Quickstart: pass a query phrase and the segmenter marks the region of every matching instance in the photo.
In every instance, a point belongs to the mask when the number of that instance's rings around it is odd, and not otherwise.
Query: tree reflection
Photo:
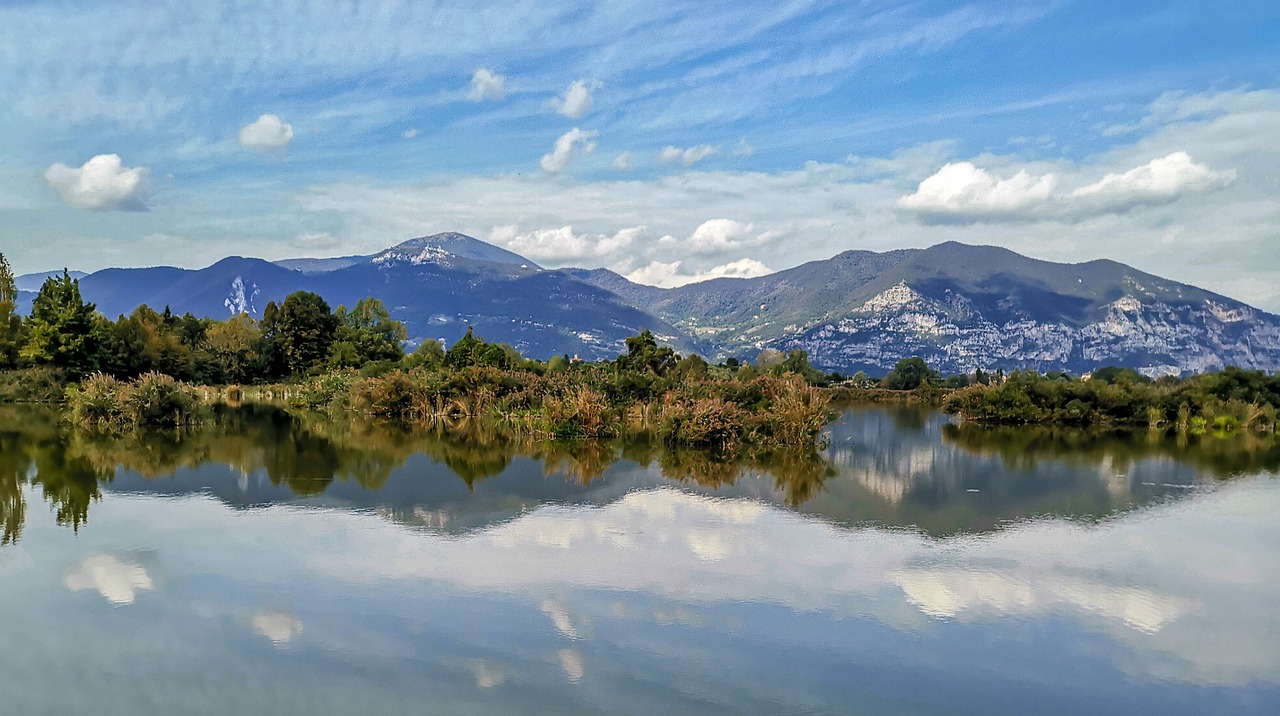
[[[529,442],[475,418],[406,426],[345,415],[334,417],[257,405],[218,408],[214,419],[198,427],[164,431],[139,431],[106,437],[78,431],[58,421],[56,411],[31,407],[0,406],[0,539],[4,545],[19,540],[28,514],[27,493],[37,487],[59,523],[79,531],[106,484],[126,474],[132,489],[185,492],[206,489],[205,477],[175,479],[205,465],[224,465],[228,471],[198,474],[250,476],[302,498],[322,495],[345,483],[342,499],[421,524],[477,526],[548,501],[589,501],[594,490],[610,496],[611,468],[622,463],[617,474],[646,485],[669,480],[695,490],[768,500],[842,524],[872,522],[916,526],[932,534],[990,530],[1036,513],[1096,518],[1139,503],[1138,489],[1111,479],[1139,469],[1184,481],[1199,470],[1221,477],[1280,469],[1280,443],[1273,434],[1170,436],[1145,431],[1102,433],[1066,429],[989,427],[972,424],[938,425],[905,410],[865,414],[854,420],[860,435],[828,453],[743,447],[733,451],[674,448],[643,440]],[[453,481],[401,469],[416,455],[458,478]],[[279,491],[248,499],[225,491],[218,496],[238,506],[284,499]],[[554,480],[530,481],[529,463]],[[395,478],[397,487],[384,497],[375,496]],[[501,477],[494,487],[481,490],[482,483]],[[477,515],[459,520],[459,509]],[[1005,466],[992,470],[992,456]]]
[[[1171,435],[1161,431],[1144,430],[1102,431],[1074,428],[1030,426],[992,426],[966,422],[945,425],[942,432],[944,440],[974,454],[996,456],[1012,469],[1031,470],[1046,461],[1056,461],[1085,466],[1107,463],[1121,469],[1143,460],[1166,459],[1192,466],[1205,473],[1220,479],[1280,470],[1280,440],[1275,433],[1240,430],[1224,434],[1189,435],[1185,432]]]
[[[19,539],[25,519],[26,511],[26,502],[24,492],[29,465],[29,461],[20,445],[20,436],[11,432],[0,433],[0,545],[14,543]]]

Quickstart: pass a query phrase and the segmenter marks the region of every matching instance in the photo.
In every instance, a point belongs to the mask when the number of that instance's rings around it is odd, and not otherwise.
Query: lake
[[[104,438],[72,432],[47,409],[0,406],[0,635],[0,692],[5,714],[152,714],[1280,714],[1280,449],[1272,436],[1175,436],[959,426],[930,410],[869,408],[845,411],[822,453],[725,456],[639,444],[510,446],[478,426],[458,426],[453,434],[288,414],[266,406],[223,410],[209,429]]]

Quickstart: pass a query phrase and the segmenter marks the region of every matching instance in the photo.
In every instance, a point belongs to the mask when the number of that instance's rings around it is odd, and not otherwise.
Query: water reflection
[[[851,410],[833,429],[831,449],[819,456],[713,455],[633,444],[518,446],[479,433],[469,439],[255,409],[230,413],[210,430],[109,440],[78,435],[29,411],[0,424],[6,478],[28,516],[17,544],[0,551],[0,633],[23,648],[0,651],[0,688],[14,713],[287,713],[774,714],[1274,713],[1280,704],[1279,575],[1269,563],[1280,542],[1280,481],[1252,478],[1217,483],[1225,462],[1196,456],[1196,445],[1127,436],[1042,435],[1004,453],[999,446],[1018,437],[957,426],[930,412]],[[90,520],[40,519],[30,504],[65,494],[59,460],[95,476]]]
[[[0,410],[0,520],[5,545],[19,540],[28,512],[23,486],[36,484],[59,524],[80,530],[104,490],[169,494],[209,491],[230,504],[243,507],[301,500],[375,510],[396,521],[453,532],[475,529],[548,502],[604,503],[636,488],[674,483],[698,493],[750,497],[812,514],[841,525],[878,524],[915,527],[935,536],[987,531],[1042,514],[1094,521],[1158,499],[1169,499],[1208,480],[1280,468],[1280,443],[1273,435],[1203,436],[1192,441],[1143,431],[1115,433],[952,424],[944,415],[916,409],[854,409],[833,426],[830,448],[823,453],[747,449],[731,454],[692,449],[671,449],[645,442],[518,443],[504,438],[477,421],[414,430],[356,418],[332,419],[261,406],[222,409],[213,423],[197,430],[140,432],[108,437],[68,429],[50,409],[8,406]]]

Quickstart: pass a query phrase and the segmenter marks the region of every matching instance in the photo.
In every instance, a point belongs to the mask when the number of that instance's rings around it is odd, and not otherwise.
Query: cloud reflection
[[[135,600],[137,592],[152,589],[153,583],[145,568],[135,563],[123,561],[112,554],[95,554],[89,556],[64,576],[64,585],[72,591],[95,590],[114,605],[131,605]]]
[[[255,615],[252,619],[251,625],[254,632],[269,639],[274,645],[281,646],[286,645],[302,632],[303,623],[294,613],[286,611],[267,611]]]

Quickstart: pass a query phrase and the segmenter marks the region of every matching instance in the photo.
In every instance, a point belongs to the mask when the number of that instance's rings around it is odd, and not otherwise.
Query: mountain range
[[[411,344],[433,337],[451,344],[470,326],[487,339],[509,343],[532,358],[568,354],[594,359],[617,356],[625,338],[647,328],[680,351],[695,351],[709,358],[753,359],[763,348],[804,349],[821,368],[881,374],[902,358],[918,355],[943,372],[969,372],[977,368],[1088,371],[1108,364],[1132,367],[1152,375],[1205,371],[1232,365],[1272,372],[1280,370],[1280,317],[1211,292],[1151,275],[1109,260],[1066,265],[1032,259],[1001,248],[952,243],[884,252],[852,251],[757,278],[721,278],[668,289],[638,284],[606,269],[546,269],[517,254],[461,234],[448,233],[413,239],[372,255],[277,261],[232,257],[200,270],[165,267],[104,270],[80,276],[82,294],[110,318],[144,304],[221,319],[242,311],[258,317],[266,305],[300,289],[319,293],[334,306],[374,295],[408,328]],[[28,306],[44,274],[19,277],[23,303]]]

